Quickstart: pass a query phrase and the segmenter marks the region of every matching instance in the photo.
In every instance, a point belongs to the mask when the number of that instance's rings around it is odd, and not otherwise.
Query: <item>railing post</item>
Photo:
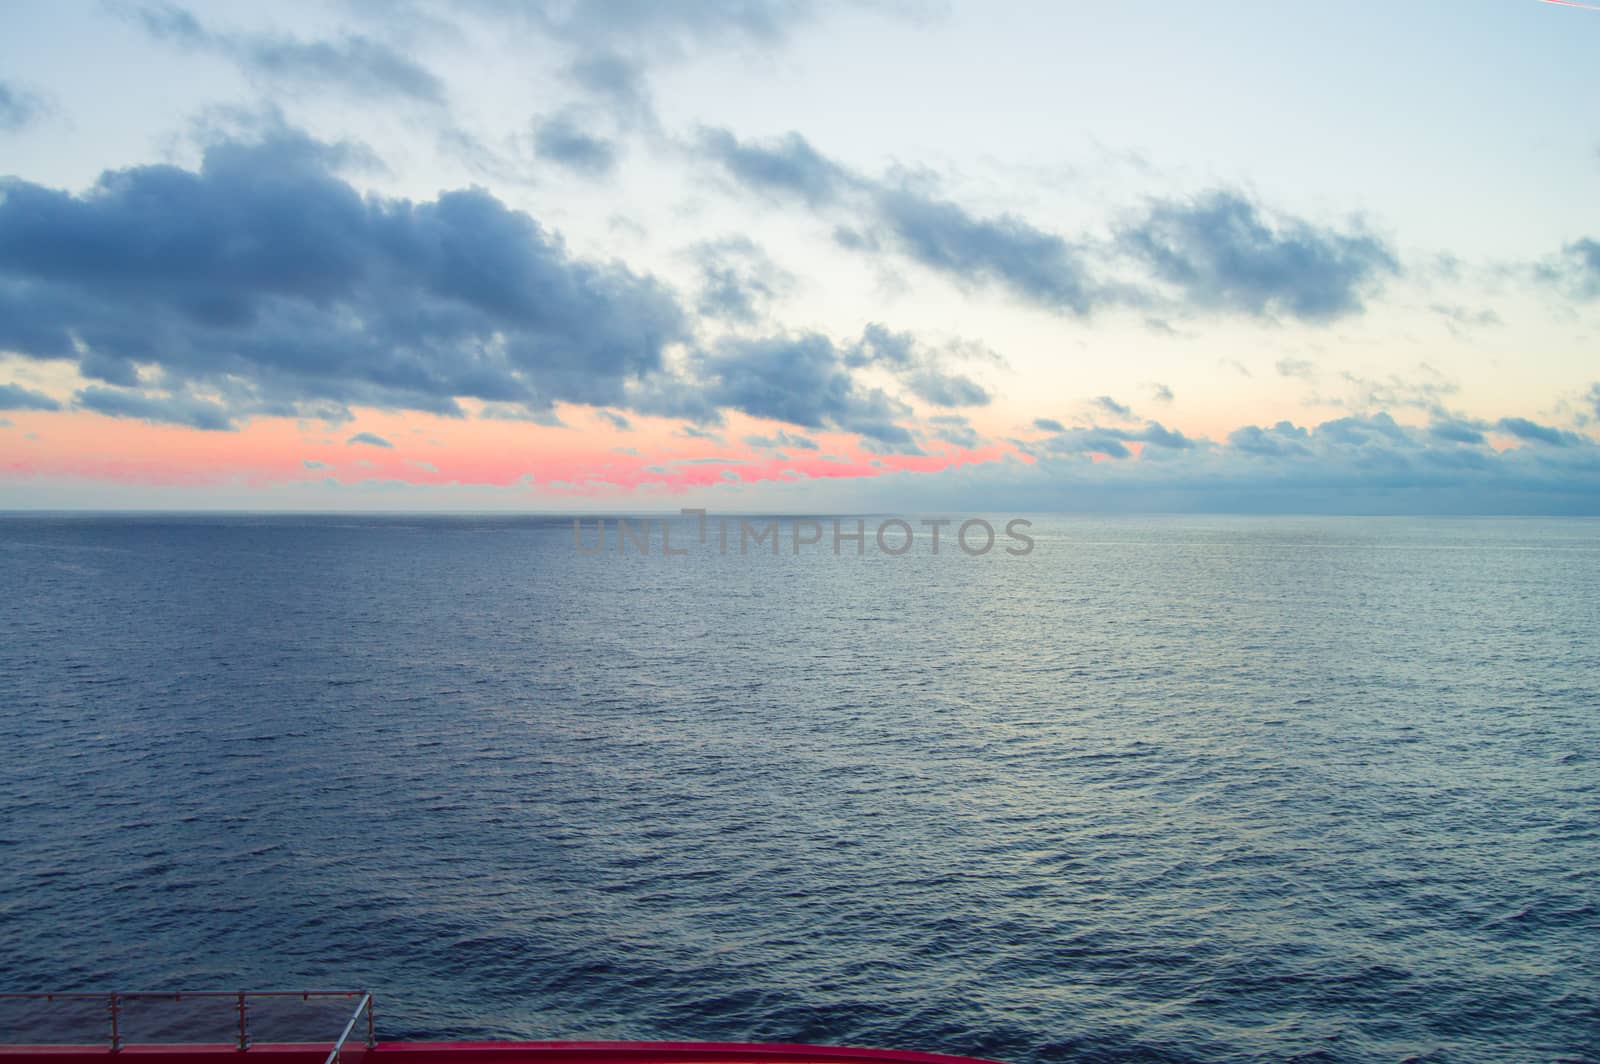
[[[108,1007],[110,1012],[111,1034],[110,1050],[114,1053],[119,1051],[121,1047],[119,1028],[119,1010],[118,995],[114,992],[110,992]]]
[[[369,991],[366,994],[367,1016],[367,1036],[366,1045],[369,1050],[375,1048],[374,1018],[373,1011],[374,1007],[372,998]]]
[[[247,1050],[248,1045],[247,1022],[246,1018],[247,1012],[246,995],[243,990],[237,993],[238,1033],[237,1047],[240,1052]]]

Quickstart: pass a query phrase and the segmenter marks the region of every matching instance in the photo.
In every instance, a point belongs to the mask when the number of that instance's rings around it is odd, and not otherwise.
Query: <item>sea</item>
[[[0,517],[0,990],[371,989],[380,1039],[628,1039],[817,1042],[959,1053],[1013,1062],[1600,1061],[1600,520],[1564,519],[1026,515],[1026,551],[998,514],[969,529],[866,518],[862,538],[790,517],[753,546],[727,518],[680,516],[667,531],[636,514],[628,538],[564,516],[21,514]]]

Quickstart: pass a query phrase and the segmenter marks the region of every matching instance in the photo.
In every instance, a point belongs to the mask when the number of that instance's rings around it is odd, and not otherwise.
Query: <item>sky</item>
[[[315,4],[12,1],[0,8],[0,509],[967,511],[1172,511],[1600,514],[1600,112],[1590,106],[1600,11],[1536,0],[1179,4],[615,0],[604,4],[502,0],[331,0]]]

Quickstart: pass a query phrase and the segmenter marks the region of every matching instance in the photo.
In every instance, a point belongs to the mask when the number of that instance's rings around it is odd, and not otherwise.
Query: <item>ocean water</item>
[[[1032,554],[881,553],[719,554],[713,541],[679,557],[576,553],[569,521],[494,517],[0,517],[0,983],[13,990],[370,986],[381,1036],[785,1040],[916,1048],[1019,1061],[1592,1061],[1600,1059],[1600,522],[1581,520],[1035,517]]]

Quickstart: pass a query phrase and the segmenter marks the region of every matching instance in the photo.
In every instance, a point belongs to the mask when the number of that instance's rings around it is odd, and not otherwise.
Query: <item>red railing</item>
[[[355,1007],[340,1031],[325,1029],[308,1038],[300,1015],[301,1028],[281,1024],[278,1030],[266,1032],[266,1040],[278,1044],[332,1044],[325,1064],[339,1064],[343,1048],[365,1018],[365,1048],[375,1045],[372,997],[367,991],[319,990],[314,991],[148,991],[92,993],[0,993],[0,1045],[16,1044],[19,1038],[28,1045],[82,1046],[104,1044],[112,1053],[134,1045],[203,1045],[230,1044],[239,1051],[249,1050],[252,1040],[251,1012],[271,1011],[270,1005],[296,1001],[309,1005],[355,999]],[[129,1014],[158,1003],[178,1007],[163,1026],[144,1014],[144,1030],[129,1030]],[[217,1011],[207,1017],[201,1005],[219,1005],[232,1013],[226,1031],[220,1029]],[[99,1025],[88,1022],[98,1006],[103,1009]],[[325,1015],[314,1018],[321,1023],[331,1018]]]

